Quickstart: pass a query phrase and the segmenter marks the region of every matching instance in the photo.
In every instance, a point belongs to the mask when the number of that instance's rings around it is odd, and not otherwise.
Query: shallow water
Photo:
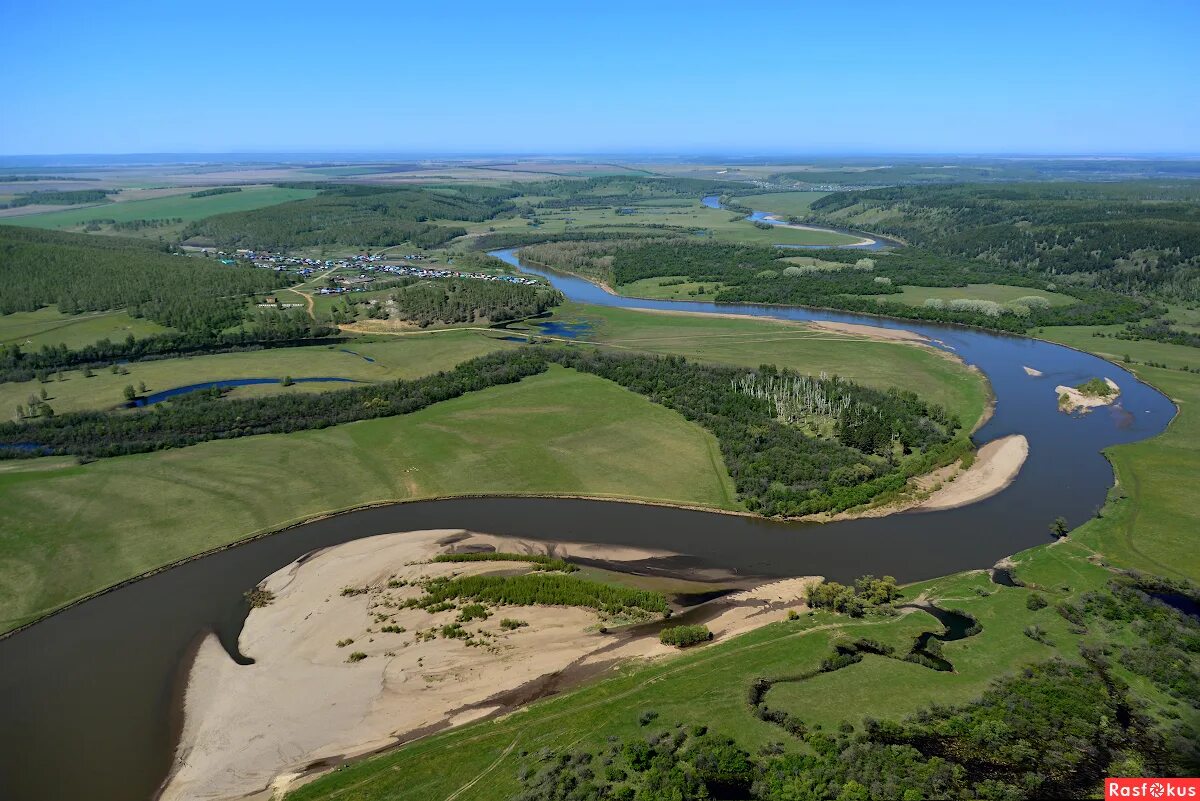
[[[463,528],[535,539],[637,545],[685,554],[647,567],[674,572],[691,568],[721,568],[744,578],[819,574],[845,582],[863,573],[888,574],[907,582],[990,565],[1013,552],[1048,541],[1048,523],[1061,514],[1075,527],[1100,508],[1113,476],[1099,450],[1110,445],[1143,439],[1162,430],[1175,413],[1171,402],[1121,368],[1093,356],[1048,343],[966,329],[799,308],[630,299],[614,296],[581,279],[522,266],[526,271],[547,277],[572,300],[608,306],[717,312],[783,319],[846,321],[919,331],[978,367],[989,377],[998,400],[994,416],[975,436],[978,443],[1016,432],[1028,436],[1031,456],[1013,485],[994,497],[960,509],[815,525],[626,503],[557,499],[484,498],[397,504],[334,516],[181,565],[74,607],[0,642],[0,797],[8,801],[73,798],[113,801],[150,798],[169,767],[173,740],[172,715],[189,648],[205,631],[215,630],[232,653],[248,609],[242,593],[274,571],[314,549],[380,533],[428,528]],[[1055,385],[1077,384],[1097,375],[1112,377],[1122,388],[1120,406],[1071,418],[1056,411]],[[1045,372],[1037,379],[1024,374],[1023,364]],[[516,265],[512,250],[494,254]]]

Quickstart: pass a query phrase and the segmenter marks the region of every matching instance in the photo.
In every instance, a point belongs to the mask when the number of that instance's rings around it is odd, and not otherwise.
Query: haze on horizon
[[[872,153],[1183,154],[1200,152],[1200,51],[1193,43],[1200,5],[1175,0],[1135,7],[1119,2],[1014,2],[997,11],[954,3],[926,3],[917,11],[894,3],[861,2],[852,13],[818,4],[782,4],[745,11],[725,3],[610,3],[601,12],[536,1],[502,6],[471,1],[433,10],[373,2],[237,4],[221,0],[196,10],[147,2],[31,4],[0,0],[0,23],[7,32],[8,66],[0,94],[0,153],[12,155],[164,153],[413,153],[430,154],[738,153],[763,155]]]

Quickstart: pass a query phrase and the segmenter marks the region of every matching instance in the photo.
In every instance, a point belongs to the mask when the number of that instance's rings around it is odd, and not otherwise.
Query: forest
[[[5,266],[5,281],[0,284],[0,314],[35,310],[52,304],[65,314],[125,308],[134,317],[144,317],[183,331],[213,331],[238,324],[242,320],[248,297],[273,290],[290,282],[281,274],[248,266],[228,266],[171,254],[163,246],[144,240],[96,236],[0,225],[0,260]]]
[[[78,205],[94,203],[110,202],[108,196],[112,194],[116,194],[118,190],[110,189],[86,189],[61,191],[45,190],[19,195],[7,203],[0,204],[0,208],[13,208],[36,204],[41,205]]]
[[[382,247],[408,242],[418,247],[437,247],[467,232],[462,226],[434,224],[432,220],[484,221],[514,209],[511,199],[516,191],[478,186],[447,188],[364,186],[340,186],[296,184],[291,186],[322,189],[318,196],[248,211],[219,214],[190,224],[182,234],[184,239],[209,243],[221,247],[277,250],[318,245],[342,245],[358,247]]]
[[[712,243],[659,237],[654,239],[553,242],[524,247],[520,254],[531,261],[619,285],[653,277],[685,276],[690,280],[721,285],[716,301],[805,305],[905,318],[966,324],[1020,333],[1042,325],[1109,324],[1135,321],[1163,309],[1145,300],[1093,288],[1060,287],[1040,275],[1014,275],[1010,269],[983,261],[932,254],[911,249],[865,257],[861,251],[823,250],[820,259],[846,265],[843,269],[817,270],[787,263],[788,253],[769,247]],[[902,285],[935,286],[964,286],[969,283],[1000,283],[1072,294],[1078,302],[1064,306],[1050,306],[1033,297],[1027,305],[935,306],[915,306],[887,300],[887,296],[900,293]]]
[[[934,254],[976,260],[1020,274],[1052,280],[1062,286],[1105,289],[1128,295],[1179,301],[1200,300],[1200,190],[1190,183],[1127,182],[1119,183],[1031,183],[1012,185],[901,186],[832,194],[813,202],[811,220],[847,225],[869,218],[871,230],[899,237]]]
[[[800,515],[851,508],[901,490],[909,478],[959,457],[970,448],[957,420],[908,391],[870,389],[835,377],[810,377],[762,366],[757,372],[690,363],[681,358],[545,347],[529,347],[477,357],[450,370],[418,379],[324,392],[223,400],[218,393],[192,393],[146,410],[126,412],[82,412],[0,424],[0,459],[48,453],[97,458],[186,446],[209,440],[322,428],[352,421],[409,413],[443,400],[540,373],[553,363],[603,377],[676,411],[714,433],[743,504],[764,515]]]
[[[180,356],[333,343],[343,341],[337,328],[317,323],[302,312],[261,309],[248,322],[250,326],[231,331],[212,331],[202,330],[160,334],[137,339],[130,335],[117,343],[104,339],[77,349],[69,349],[64,344],[44,345],[39,350],[26,352],[17,344],[0,344],[0,382],[37,380],[46,381],[52,372],[83,367],[103,367],[119,362],[131,362]]]
[[[424,281],[401,289],[390,296],[390,301],[400,318],[414,322],[423,327],[435,324],[469,323],[482,321],[499,322],[521,319],[541,313],[563,301],[560,293],[548,287],[517,284],[507,282],[449,278]]]

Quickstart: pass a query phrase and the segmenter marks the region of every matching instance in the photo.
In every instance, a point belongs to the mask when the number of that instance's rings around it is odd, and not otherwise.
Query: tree
[[[1069,529],[1066,519],[1060,515],[1054,521],[1050,527],[1051,532],[1055,537],[1060,539],[1066,537]]]
[[[141,394],[145,394],[147,391],[147,387],[144,381],[140,381],[138,387],[138,392]]]
[[[125,385],[123,392],[124,396],[127,401],[133,401],[137,397],[137,393],[132,385]]]

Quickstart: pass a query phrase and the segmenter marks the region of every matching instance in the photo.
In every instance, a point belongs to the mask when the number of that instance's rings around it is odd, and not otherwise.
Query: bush
[[[525,627],[528,625],[525,621],[509,618],[505,618],[500,621],[500,629],[508,631],[515,630],[521,627]]]
[[[369,657],[366,653],[359,651],[351,652],[345,661],[349,663],[357,663]]]
[[[686,625],[664,628],[660,633],[660,641],[664,644],[682,648],[713,639],[713,635],[706,625]]]
[[[1048,606],[1048,603],[1044,597],[1038,593],[1033,593],[1027,598],[1026,605],[1030,611],[1037,611]]]

